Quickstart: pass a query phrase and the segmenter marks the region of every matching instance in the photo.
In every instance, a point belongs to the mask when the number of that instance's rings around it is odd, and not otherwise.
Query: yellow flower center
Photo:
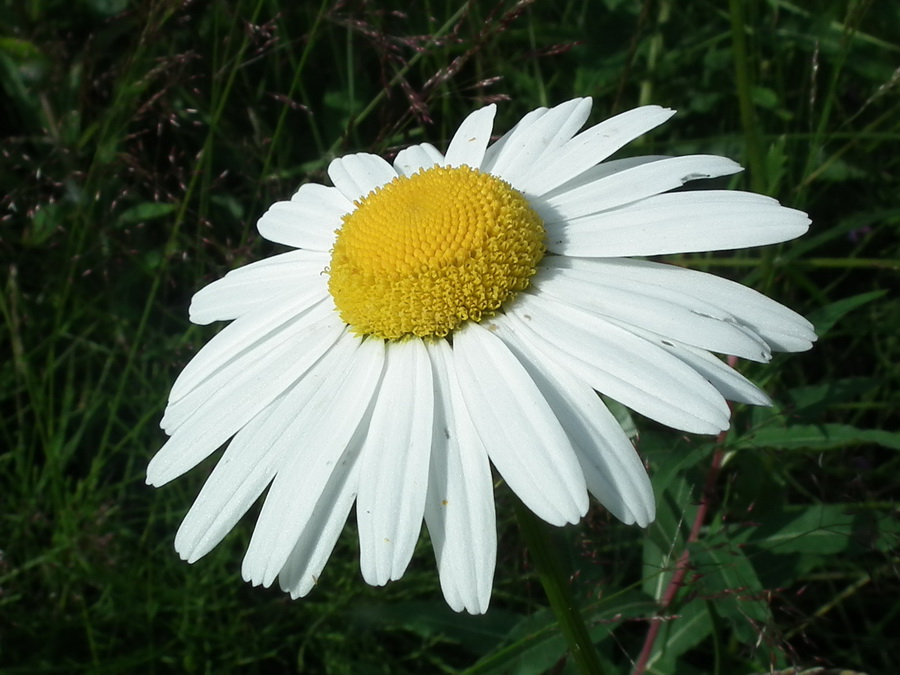
[[[400,177],[366,195],[344,219],[331,255],[329,289],[342,319],[358,334],[396,340],[405,336],[445,336],[468,320],[479,321],[527,286],[544,252],[544,225],[525,197],[497,177],[464,166],[459,168],[435,167],[408,177]]]

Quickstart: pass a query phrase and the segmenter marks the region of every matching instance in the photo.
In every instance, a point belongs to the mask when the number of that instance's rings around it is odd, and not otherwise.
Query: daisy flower
[[[365,152],[334,159],[327,170],[334,187],[311,183],[269,209],[257,223],[263,238],[296,249],[232,271],[194,295],[189,311],[192,322],[233,321],[193,357],[173,386],[161,426],[171,437],[149,464],[147,482],[160,487],[194,467],[228,441],[227,447],[179,529],[174,547],[190,563],[209,552],[268,488],[241,570],[246,581],[269,586],[275,580],[296,599],[313,589],[355,504],[362,571],[365,582],[379,586],[404,575],[425,520],[432,541],[444,595],[451,608],[480,614],[488,608],[496,557],[496,530],[492,468],[534,514],[554,526],[577,522],[588,510],[590,493],[619,520],[645,526],[655,517],[654,497],[643,463],[597,392],[661,423],[685,432],[715,434],[729,427],[728,400],[767,406],[768,397],[712,353],[768,362],[773,351],[805,351],[816,338],[806,319],[749,288],[708,274],[640,259],[644,256],[734,249],[786,241],[806,232],[809,218],[767,197],[735,190],[674,191],[688,181],[734,174],[742,169],[728,158],[706,155],[605,160],[627,143],[668,120],[674,111],[652,105],[626,112],[580,132],[592,108],[586,97],[528,113],[513,129],[491,144],[494,104],[466,117],[443,154],[428,143],[401,150],[393,163]]]

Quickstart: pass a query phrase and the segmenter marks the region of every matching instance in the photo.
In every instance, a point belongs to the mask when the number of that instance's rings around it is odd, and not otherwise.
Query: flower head
[[[712,435],[729,427],[729,400],[766,406],[767,396],[712,352],[766,362],[773,351],[807,350],[816,338],[807,320],[752,290],[715,276],[634,257],[773,244],[799,236],[809,228],[807,216],[760,195],[734,191],[671,192],[690,180],[735,174],[741,167],[727,158],[704,155],[605,160],[622,146],[670,118],[672,111],[654,106],[634,109],[578,133],[590,113],[591,99],[577,99],[528,113],[512,130],[490,145],[495,105],[477,110],[462,123],[444,155],[427,143],[404,149],[392,163],[364,152],[335,159],[327,170],[334,185],[304,184],[290,201],[275,203],[257,224],[263,237],[296,249],[233,271],[194,295],[190,311],[194,323],[233,320],[188,363],[173,387],[161,426],[171,437],[148,467],[148,483],[159,486],[183,474],[229,440],[227,448],[178,531],[175,549],[191,563],[210,551],[269,487],[243,566],[243,578],[255,584],[279,584],[297,598],[313,588],[355,503],[363,578],[376,586],[403,576],[425,519],[434,548],[444,596],[455,610],[487,610],[497,550],[491,465],[532,512],[554,525],[576,522],[587,512],[589,492],[621,521],[647,526],[656,513],[649,479],[632,444],[597,392],[675,429]]]

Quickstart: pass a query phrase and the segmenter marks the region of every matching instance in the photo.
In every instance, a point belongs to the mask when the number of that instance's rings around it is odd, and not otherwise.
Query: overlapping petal
[[[192,412],[187,422],[175,431],[169,440],[152,459],[147,470],[147,483],[157,486],[164,484],[189,470],[212,453],[247,424],[304,374],[333,343],[344,329],[337,316],[330,314],[300,331],[293,339],[283,342],[216,389]]]
[[[612,117],[578,134],[546,158],[540,169],[530,174],[528,179],[520,188],[525,194],[538,196],[546,193],[574,178],[601,162],[633,140],[663,123],[673,115],[675,111],[657,106],[644,106]]]
[[[347,411],[344,428],[332,430],[332,434],[342,434],[355,428],[336,466],[279,573],[279,586],[296,598],[307,594],[315,585],[332,551],[357,496],[360,466],[357,456],[367,432],[372,409],[371,402],[381,377],[384,360],[384,346],[377,341],[365,341],[357,352],[351,372],[338,395],[333,401],[333,405]],[[344,443],[339,436],[336,442],[331,440],[331,447],[340,447]],[[323,415],[322,422],[326,425],[331,423],[331,418]]]
[[[352,210],[354,204],[336,189],[309,182],[299,188],[290,201],[283,201],[274,203],[256,224],[261,235],[271,241],[298,248],[314,251],[326,252],[331,249],[334,239],[334,231],[340,227],[342,216]]]
[[[496,106],[492,104],[476,111],[468,116],[460,126],[449,144],[444,163],[450,167],[468,166],[472,168],[480,167],[492,132]]]
[[[248,582],[269,586],[281,572],[317,510],[334,503],[334,493],[344,490],[348,476],[358,460],[359,448],[350,445],[357,428],[367,411],[380,381],[383,347],[378,341],[359,342],[355,341],[353,357],[344,360],[342,368],[332,375],[324,374],[325,384],[295,416],[289,427],[274,441],[275,453],[286,452],[286,461],[278,470],[268,494],[243,563],[243,576]],[[340,403],[342,416],[341,424],[335,424],[329,414]]]
[[[729,410],[720,394],[703,378],[679,360],[631,332],[601,318],[529,293],[524,293],[506,312],[515,330],[554,362],[591,385],[596,390],[643,414],[671,427],[697,433],[715,434],[729,427]]]
[[[361,470],[366,479],[360,483],[356,509],[360,540],[361,570],[367,583],[381,585],[401,577],[411,558],[423,519],[434,418],[434,389],[430,362],[423,341],[412,339],[388,344],[384,376],[377,392],[372,418],[362,449]]]
[[[592,388],[578,378],[562,369],[525,341],[503,321],[488,323],[511,348],[544,395],[566,432],[576,453],[589,490],[612,514],[624,522],[646,526],[655,518],[655,505],[651,484],[637,453],[622,428]]]
[[[317,278],[321,278],[329,258],[321,253],[299,249],[253,263],[229,272],[226,276],[206,286],[193,296],[189,310],[190,322],[201,325],[223,320],[233,320],[273,300],[282,303],[307,284],[315,285]],[[326,292],[323,286],[323,297]]]
[[[328,174],[337,189],[350,202],[354,202],[364,197],[371,192],[394,179],[398,174],[388,162],[379,156],[366,153],[358,153],[332,160],[328,168]]]
[[[681,304],[697,299],[727,312],[743,325],[749,328],[766,341],[773,351],[804,351],[810,349],[816,338],[812,324],[797,313],[752,289],[732,281],[709,274],[672,265],[640,260],[591,259],[557,256],[547,256],[541,264],[544,268],[557,267],[576,271],[608,284],[616,284],[622,288],[632,288]]]
[[[525,130],[512,136],[504,145],[489,170],[492,174],[502,178],[515,187],[523,189],[527,178],[540,165],[540,161],[569,141],[585,122],[591,110],[591,99],[573,99],[548,110]]]
[[[740,356],[754,361],[767,362],[771,357],[769,346],[757,334],[743,326],[729,313],[698,298],[678,294],[663,288],[635,285],[624,288],[613,283],[606,283],[606,278],[595,274],[580,274],[574,270],[552,269],[533,279],[533,285],[542,295],[604,317],[618,320],[622,325],[639,327],[662,336],[716,352]]]
[[[569,440],[551,408],[523,367],[499,338],[477,324],[470,323],[454,334],[454,352],[461,393],[472,422],[494,465],[513,490],[531,510],[548,522],[557,525],[577,522],[586,511],[588,503],[584,478]]]
[[[740,165],[727,158],[702,155],[667,158],[634,166],[577,187],[572,187],[563,193],[535,201],[535,208],[547,224],[564,223],[577,218],[607,211],[677,188],[692,180],[713,178],[733,174],[742,170]]]
[[[624,207],[566,221],[547,224],[547,246],[550,251],[564,256],[609,257],[641,256],[708,251],[727,250],[778,243],[798,237],[807,231],[810,222],[805,213],[783,207],[775,200],[764,196],[746,192],[711,190],[707,191],[666,193],[635,202]]]
[[[497,540],[492,478],[487,453],[471,421],[460,391],[453,351],[445,340],[427,343],[435,385],[435,419],[425,517],[437,561],[442,589],[449,605],[456,611],[466,610],[472,613],[484,613],[488,607],[495,564]]]
[[[175,547],[185,560],[194,562],[212,549],[256,500],[283,467],[285,457],[301,440],[315,436],[315,420],[324,413],[322,402],[330,403],[336,389],[342,385],[357,345],[352,337],[345,334],[294,386],[265,408],[233,438],[184,520],[176,536]]]
[[[427,143],[411,146],[399,152],[396,157],[394,163],[394,167],[398,174],[409,177],[423,169],[431,168],[436,165],[445,165],[445,160],[443,154],[438,151],[435,147]]]
[[[176,404],[215,373],[219,373],[239,359],[251,359],[256,352],[262,352],[293,335],[291,329],[299,331],[330,312],[332,306],[327,297],[324,280],[317,283],[310,283],[286,301],[270,301],[257,307],[254,311],[235,321],[219,333],[196,354],[174,382],[169,398],[169,403],[161,427],[169,431],[167,419],[174,411]]]

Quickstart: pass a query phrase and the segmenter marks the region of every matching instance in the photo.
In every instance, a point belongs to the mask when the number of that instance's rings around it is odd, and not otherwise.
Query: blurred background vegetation
[[[750,169],[726,185],[764,192],[811,214],[813,229],[799,241],[763,250],[675,258],[675,262],[745,282],[812,318],[821,338],[812,352],[739,367],[778,402],[771,410],[736,409],[732,431],[722,440],[685,436],[636,418],[639,450],[648,460],[659,502],[659,520],[645,532],[614,522],[596,505],[582,524],[558,532],[569,559],[572,588],[610,672],[749,673],[820,667],[894,673],[898,611],[900,303],[895,293],[900,247],[900,96],[900,4],[870,0],[696,0],[424,0],[420,2],[239,0],[0,0],[0,264],[0,346],[0,672],[59,672],[564,673],[572,669],[515,524],[510,496],[499,486],[500,552],[492,608],[484,618],[456,615],[443,604],[426,533],[407,576],[383,589],[370,589],[360,578],[353,525],[348,525],[316,591],[295,603],[277,589],[253,589],[240,580],[240,562],[255,518],[249,517],[212,554],[190,567],[171,548],[176,529],[212,463],[157,491],[144,486],[144,466],[165,439],[157,424],[174,376],[214,329],[189,327],[186,310],[191,294],[230,269],[279,250],[256,235],[254,222],[271,202],[289,197],[303,181],[324,181],[328,160],[347,151],[394,152],[415,141],[444,145],[464,114],[487,102],[500,101],[496,131],[506,131],[525,111],[576,96],[594,96],[593,122],[640,104],[657,103],[680,111],[665,127],[625,148],[623,154],[723,153]],[[677,588],[671,580],[679,559],[686,574]]]

